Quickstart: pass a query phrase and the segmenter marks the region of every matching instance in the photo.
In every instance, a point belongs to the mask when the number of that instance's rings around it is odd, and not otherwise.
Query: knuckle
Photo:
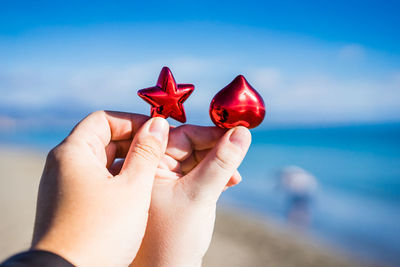
[[[102,110],[98,110],[93,112],[92,112],[87,115],[87,116],[80,122],[89,120],[94,121],[99,121],[106,117],[106,111]]]
[[[222,147],[216,151],[215,157],[215,161],[216,163],[221,169],[228,170],[236,169],[238,160],[241,152],[236,149],[226,147]]]
[[[133,153],[142,158],[149,161],[156,160],[158,160],[161,156],[161,150],[160,146],[156,141],[152,140],[153,141],[140,142],[136,144],[133,148]]]
[[[99,110],[95,111],[89,114],[89,116],[94,117],[98,117],[103,116],[105,115],[105,111],[103,110]]]
[[[47,155],[47,160],[52,161],[59,161],[70,156],[70,155],[74,153],[75,148],[74,142],[70,141],[68,138],[66,139],[58,145],[52,149],[51,149]]]
[[[47,161],[52,161],[56,159],[57,157],[58,151],[57,153],[58,147],[57,145],[56,147],[55,147],[48,152],[47,157]]]
[[[65,152],[66,149],[65,149],[64,145],[59,145],[50,150],[47,156],[47,159],[50,160],[54,161],[59,160],[64,156]]]

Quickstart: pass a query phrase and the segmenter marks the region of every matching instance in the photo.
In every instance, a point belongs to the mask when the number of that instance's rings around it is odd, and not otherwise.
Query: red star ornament
[[[138,91],[138,95],[148,103],[151,105],[151,117],[157,117],[155,116],[166,118],[170,117],[180,122],[185,123],[186,119],[185,111],[183,106],[183,102],[190,96],[194,89],[194,85],[190,84],[177,84],[172,74],[172,73],[168,67],[163,67],[160,73],[156,86],[142,89]]]

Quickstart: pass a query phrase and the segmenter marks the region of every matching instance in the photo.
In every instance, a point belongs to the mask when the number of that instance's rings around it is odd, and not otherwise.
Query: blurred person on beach
[[[241,178],[237,170],[250,145],[251,137],[248,128],[238,127],[229,130],[191,125],[170,127],[164,118],[150,118],[143,115],[118,112],[100,111],[91,114],[80,122],[65,140],[49,152],[39,187],[35,224],[31,249],[13,256],[1,264],[2,267],[47,266],[201,266],[202,260],[210,244],[214,225],[217,200],[224,189],[239,183]]]
[[[307,227],[311,221],[311,203],[317,189],[317,180],[312,174],[297,166],[286,166],[279,172],[279,186],[286,195],[288,204],[286,215],[288,222],[294,226]]]

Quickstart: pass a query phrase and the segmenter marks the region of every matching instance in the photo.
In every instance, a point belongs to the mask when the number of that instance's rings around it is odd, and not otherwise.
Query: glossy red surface
[[[182,123],[186,122],[186,118],[185,111],[183,106],[183,102],[190,96],[194,89],[194,85],[190,84],[176,84],[175,80],[172,73],[168,67],[163,67],[159,76],[156,86],[139,90],[138,95],[148,103],[151,105],[151,118],[156,116],[166,118],[170,117]]]
[[[242,75],[238,75],[234,80],[215,95],[210,105],[209,111],[211,119],[218,127],[225,128],[232,128],[240,125],[249,128],[253,128],[259,125],[263,120],[265,116],[265,105],[263,99],[258,93],[247,81]]]

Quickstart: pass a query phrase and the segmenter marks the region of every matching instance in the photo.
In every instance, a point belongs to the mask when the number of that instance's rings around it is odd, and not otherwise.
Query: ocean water
[[[227,205],[259,212],[285,224],[286,220],[287,201],[284,195],[277,187],[277,173],[283,166],[296,165],[310,172],[317,178],[318,188],[311,205],[311,222],[305,232],[328,243],[364,258],[387,262],[395,265],[400,264],[400,124],[382,124],[380,125],[369,125],[338,127],[288,128],[283,129],[253,130],[253,143],[240,169],[244,181],[240,185],[225,192],[221,200],[222,205]],[[47,150],[62,140],[69,133],[64,129],[41,128],[20,132],[0,132],[0,143],[35,146]]]
[[[296,165],[312,173],[318,180],[318,189],[311,204],[311,222],[306,232],[327,242],[365,258],[393,264],[400,264],[400,124],[395,124],[356,126],[346,127],[289,129],[255,131],[253,135],[253,144],[240,169],[244,181],[239,186],[230,190],[223,198],[224,203],[254,210],[273,217],[285,224],[286,218],[287,199],[277,187],[277,173],[283,166]]]

